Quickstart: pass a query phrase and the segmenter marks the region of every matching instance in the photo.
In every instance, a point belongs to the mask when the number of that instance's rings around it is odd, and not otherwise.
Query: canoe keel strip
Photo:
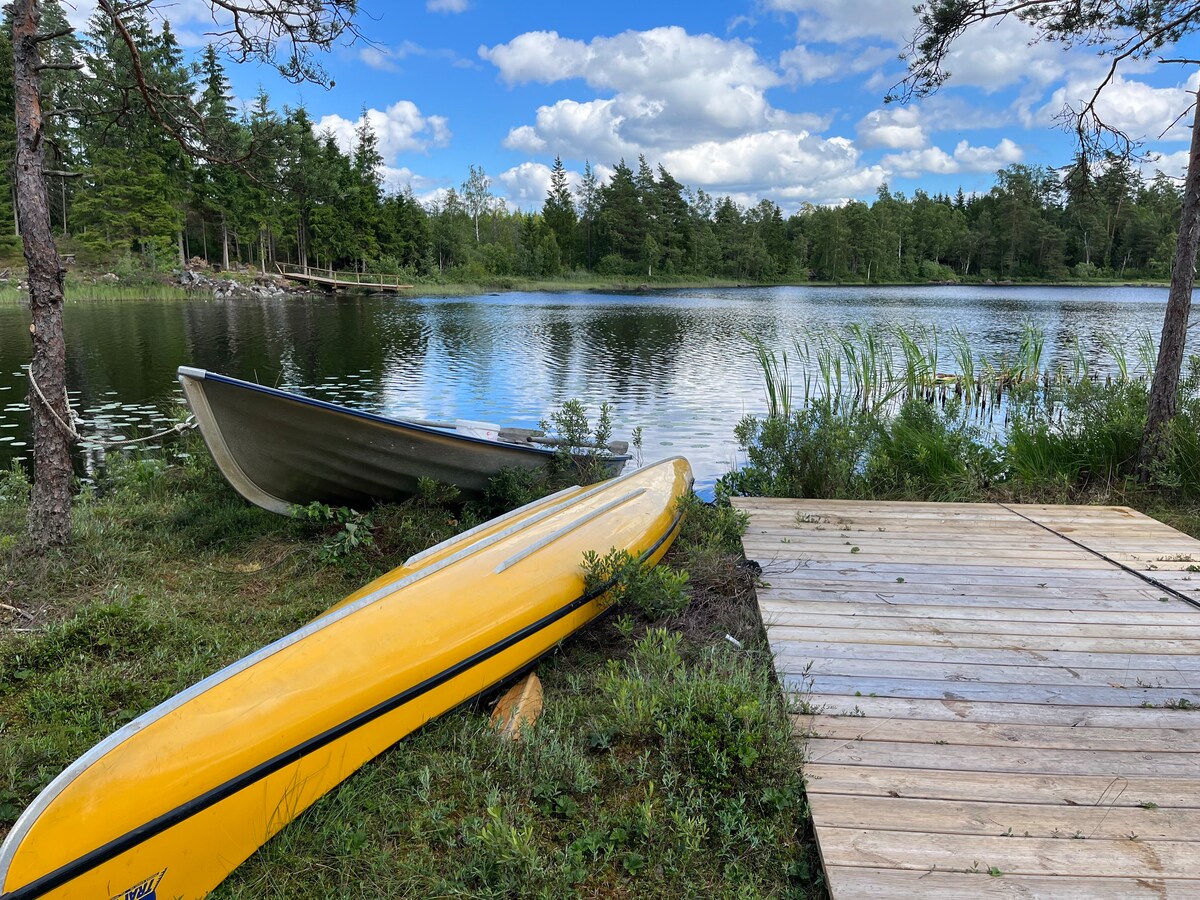
[[[356,769],[420,725],[518,671],[603,611],[602,589],[584,593],[580,562],[584,551],[623,547],[652,565],[662,557],[679,529],[676,499],[691,486],[687,461],[673,458],[595,487],[561,491],[422,553],[348,598],[305,627],[226,668],[136,719],[90,750],[46,788],[16,823],[0,851],[1,900],[96,898],[201,897],[258,847]]]

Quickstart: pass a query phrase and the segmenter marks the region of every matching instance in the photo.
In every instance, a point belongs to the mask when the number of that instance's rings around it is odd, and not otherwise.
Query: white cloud
[[[797,33],[810,41],[826,41],[838,43],[857,38],[879,38],[898,44],[905,41],[916,24],[912,11],[912,4],[901,0],[765,0],[766,8],[797,15]]]
[[[397,193],[407,189],[413,192],[414,196],[418,196],[423,192],[427,192],[436,188],[438,184],[437,180],[419,175],[407,167],[394,167],[385,165],[380,168],[379,172],[385,193]]]
[[[1157,88],[1140,81],[1126,79],[1118,74],[1099,96],[1096,105],[1097,113],[1105,123],[1124,132],[1136,140],[1186,141],[1191,138],[1188,117],[1176,122],[1178,116],[1188,108],[1200,83],[1200,73],[1193,72],[1186,83],[1170,88]],[[1074,78],[1064,86],[1053,92],[1047,102],[1030,116],[1027,126],[1052,122],[1068,105],[1075,109],[1091,98],[1099,81],[1094,79]]]
[[[854,51],[823,53],[810,49],[807,45],[800,44],[780,54],[779,65],[790,83],[810,84],[826,80],[839,80],[871,70],[897,57],[893,49],[882,47],[869,47]]]
[[[960,165],[962,172],[992,172],[1014,163],[1024,160],[1024,152],[1012,139],[1004,138],[994,147],[971,146],[964,140],[957,145],[954,152],[954,158]]]
[[[428,48],[409,40],[405,40],[394,46],[375,44],[359,49],[358,53],[359,59],[369,66],[383,71],[396,72],[400,70],[398,62],[411,57],[443,60],[457,67],[467,67],[474,68],[477,64],[460,56],[454,50],[443,48]]]
[[[1092,68],[1095,57],[1066,52],[1061,44],[1050,42],[1032,42],[1036,32],[1030,27],[1012,16],[994,23],[986,23],[968,29],[954,43],[943,67],[952,74],[947,86],[973,86],[990,93],[1023,82],[1045,87],[1062,78],[1071,68],[1082,65]]]
[[[504,187],[507,198],[512,206],[522,209],[541,208],[550,189],[552,170],[544,164],[532,162],[524,162],[500,174],[497,179]],[[566,174],[568,186],[573,195],[582,180],[582,174],[567,169]],[[608,180],[597,173],[598,180],[602,182]]]
[[[432,147],[442,147],[448,145],[451,135],[447,118],[436,115],[423,115],[415,104],[407,100],[400,100],[382,111],[373,108],[366,111],[366,119],[377,139],[379,152],[386,164],[392,164],[401,153],[415,152],[424,153]],[[363,116],[353,121],[335,114],[324,116],[313,125],[317,133],[331,132],[343,152],[351,152],[355,139],[355,131],[363,122]]]
[[[585,42],[563,38],[555,31],[525,32],[508,43],[489,47],[481,45],[478,51],[480,57],[496,65],[504,81],[511,85],[532,82],[550,83],[582,75],[585,69],[584,62],[588,49]]]
[[[543,164],[531,162],[525,162],[502,173],[498,177],[499,182],[504,185],[506,195],[509,200],[520,208],[528,208],[532,206],[541,206],[549,189],[552,169]]]
[[[867,148],[916,149],[925,146],[928,142],[925,126],[922,121],[923,110],[913,104],[912,106],[897,106],[871,111],[859,122],[857,127],[860,145]]]
[[[855,178],[872,185],[882,178],[882,171],[863,170],[849,141],[814,137],[813,132],[828,127],[827,119],[778,109],[766,99],[766,90],[784,83],[782,75],[761,61],[753,48],[744,42],[688,33],[679,27],[668,27],[582,42],[563,38],[554,32],[531,32],[499,46],[480,49],[480,56],[496,65],[503,80],[512,84],[583,79],[595,89],[613,91],[613,96],[587,100],[564,99],[538,108],[534,122],[512,128],[504,142],[507,148],[545,157],[554,153],[572,159],[633,160],[642,153],[654,164],[661,162],[678,180],[718,192],[789,191],[835,198],[846,196]],[[541,175],[541,169],[517,167],[510,176],[525,185]]]
[[[1147,179],[1153,179],[1159,171],[1171,178],[1182,180],[1186,174],[1189,163],[1190,154],[1189,150],[1180,150],[1169,154],[1153,153],[1145,160],[1141,162],[1140,167],[1143,177]]]
[[[613,97],[581,102],[569,99],[538,109],[536,125],[512,128],[506,145],[531,151],[554,150],[567,153],[614,156],[635,152],[639,148],[684,146],[698,137],[725,137],[762,127],[815,127],[823,123],[817,117],[791,114],[772,108],[764,91],[784,82],[780,74],[760,61],[754,49],[742,41],[690,34],[675,26],[597,38],[587,42],[563,38],[555,32],[529,32],[496,47],[480,47],[479,55],[497,66],[501,79],[510,84],[549,83],[579,78],[595,89],[614,91]],[[555,144],[573,138],[581,143]]]
[[[576,133],[607,136],[605,151],[617,143],[627,148],[684,146],[695,138],[728,137],[753,129],[788,124],[806,126],[820,122],[812,116],[797,116],[774,109],[764,96],[767,89],[783,83],[782,75],[760,61],[753,47],[739,40],[723,40],[710,35],[691,35],[681,28],[673,26],[596,38],[589,43],[563,38],[555,32],[529,32],[501,45],[480,48],[479,55],[497,66],[501,79],[510,84],[549,83],[580,78],[594,89],[614,91],[614,97],[588,102],[565,100],[538,110],[538,125],[514,128],[509,137],[509,146],[542,150],[552,136]]]
[[[938,147],[931,147],[885,156],[881,164],[891,172],[902,177],[917,178],[925,174],[945,175],[966,172],[993,172],[1013,163],[1019,162],[1025,157],[1021,148],[1010,139],[1004,138],[994,147],[972,146],[965,140],[959,142],[951,155]]]
[[[426,5],[427,10],[433,12],[440,12],[454,14],[464,13],[470,6],[469,0],[427,0]]]
[[[378,70],[396,73],[399,69],[392,54],[388,52],[386,48],[374,47],[364,47],[359,50],[359,58],[368,66]]]
[[[880,166],[861,167],[858,152],[850,141],[837,137],[825,139],[802,132],[771,131],[740,136],[727,141],[710,141],[664,154],[660,162],[682,183],[717,191],[772,197],[783,203],[837,203],[872,191],[885,180],[886,174]]]

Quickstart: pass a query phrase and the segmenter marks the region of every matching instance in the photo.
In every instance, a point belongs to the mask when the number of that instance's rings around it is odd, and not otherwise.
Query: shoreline
[[[1109,279],[1103,280],[1011,280],[973,279],[946,281],[835,282],[807,280],[744,281],[727,279],[687,277],[671,278],[655,277],[643,280],[629,278],[531,279],[499,276],[495,281],[468,282],[436,281],[414,283],[410,289],[395,293],[397,297],[465,297],[517,293],[588,293],[637,296],[671,291],[712,289],[721,290],[789,287],[874,289],[881,288],[985,287],[990,288],[1170,288],[1167,281]],[[66,283],[66,300],[72,302],[212,298],[219,299],[283,296],[336,296],[353,293],[374,294],[370,291],[332,292],[289,283],[279,275],[243,272],[212,276],[191,272],[123,280],[108,273],[70,273]],[[0,281],[0,302],[28,302],[23,280],[16,276]]]

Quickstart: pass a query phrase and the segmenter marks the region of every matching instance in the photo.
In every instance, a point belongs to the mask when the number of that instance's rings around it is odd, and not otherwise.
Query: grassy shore
[[[686,608],[671,613],[641,590],[540,664],[547,710],[526,741],[500,740],[488,726],[488,698],[442,716],[385,753],[312,808],[233,874],[214,896],[228,898],[313,898],[430,896],[821,897],[819,866],[808,830],[797,747],[772,672],[753,599],[752,577],[737,561],[738,515],[692,502],[683,532],[664,565],[689,572]],[[433,493],[355,520],[372,538],[348,541],[344,521],[287,520],[248,506],[227,487],[201,446],[179,465],[134,459],[116,461],[100,484],[76,502],[72,546],[43,560],[20,548],[27,484],[17,471],[0,479],[0,545],[4,605],[0,611],[0,834],[48,781],[88,747],[144,710],[307,621],[372,577],[493,511],[464,509]]]
[[[688,276],[602,276],[585,273],[551,279],[502,276],[466,281],[443,277],[413,278],[411,290],[401,292],[399,296],[465,297],[491,293],[520,292],[560,293],[591,292],[622,294],[640,294],[663,290],[688,290],[754,287],[804,286],[809,287],[929,287],[931,282],[823,282],[798,278],[758,281]],[[66,299],[70,301],[109,301],[163,299],[184,299],[203,295],[204,289],[185,289],[169,276],[144,273],[116,282],[102,280],[102,272],[70,271],[65,286]],[[1167,282],[1132,282],[1120,280],[1009,281],[997,285],[988,279],[974,278],[954,283],[961,286],[1114,287],[1124,286],[1167,287]],[[27,300],[26,292],[17,288],[18,278],[0,284],[0,303]],[[251,284],[258,273],[247,271],[224,276],[240,283]],[[298,285],[293,285],[299,293],[309,292]]]

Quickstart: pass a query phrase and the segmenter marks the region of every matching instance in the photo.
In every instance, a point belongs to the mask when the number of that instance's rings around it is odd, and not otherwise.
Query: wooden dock
[[[1200,898],[1200,610],[1183,598],[1200,598],[1200,542],[1127,508],[777,500],[736,499],[751,516],[745,552],[763,567],[759,602],[780,677],[797,696],[796,728],[807,736],[807,795],[833,900],[880,897]]]
[[[397,292],[411,289],[414,285],[400,282],[400,275],[387,275],[328,270],[287,264],[277,263],[276,267],[279,273],[284,279],[321,287],[330,290],[359,290],[375,292]]]

